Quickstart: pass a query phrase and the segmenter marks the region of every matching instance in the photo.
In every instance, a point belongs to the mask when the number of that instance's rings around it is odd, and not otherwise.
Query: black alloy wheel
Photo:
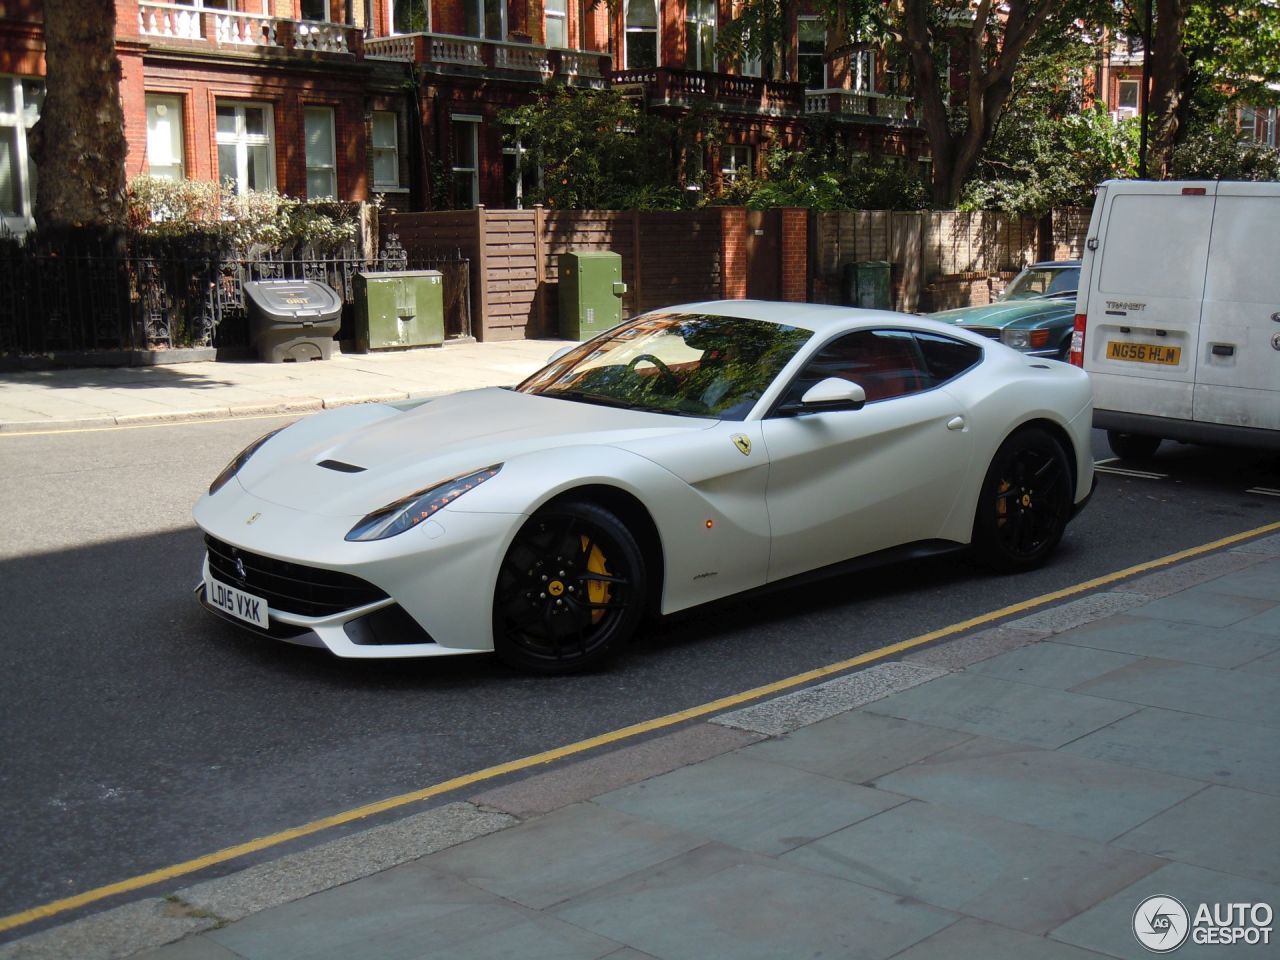
[[[1030,570],[1042,564],[1060,541],[1070,516],[1073,502],[1073,477],[1070,462],[1060,443],[1044,430],[1030,426],[1007,438],[995,455],[984,481],[975,517],[973,542],[980,558],[994,569],[1007,572]]]
[[[525,671],[550,674],[575,672],[599,666],[619,651],[633,636],[645,613],[647,581],[642,554],[633,536],[614,514],[592,503],[570,501],[549,506],[528,520],[515,538],[500,567],[494,598],[494,650],[507,664]]]

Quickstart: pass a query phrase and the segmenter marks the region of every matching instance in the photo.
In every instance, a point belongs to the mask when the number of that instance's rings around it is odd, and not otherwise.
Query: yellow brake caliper
[[[997,499],[996,509],[997,519],[997,526],[1002,526],[1007,522],[1008,506],[1008,498],[1005,496],[1011,488],[1011,484],[1006,480],[1002,480],[998,489],[1000,495]]]
[[[610,575],[606,567],[606,558],[598,545],[591,542],[587,536],[581,536],[581,545],[584,552],[590,547],[587,565],[587,572],[605,576]],[[610,597],[610,586],[607,581],[595,580],[588,577],[587,582],[588,601],[593,605],[608,604]],[[606,611],[602,609],[593,609],[591,615],[593,624],[599,623]]]

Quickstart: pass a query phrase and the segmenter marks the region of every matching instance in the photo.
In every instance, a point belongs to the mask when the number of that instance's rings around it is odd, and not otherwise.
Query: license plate
[[[1176,365],[1180,363],[1181,348],[1177,346],[1168,346],[1136,342],[1108,341],[1106,355],[1108,359],[1168,365]]]
[[[220,582],[210,575],[205,576],[206,599],[213,606],[237,618],[265,629],[269,629],[268,606],[266,600]]]

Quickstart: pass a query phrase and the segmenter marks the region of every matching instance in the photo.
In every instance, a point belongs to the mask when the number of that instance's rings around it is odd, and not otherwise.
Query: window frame
[[[551,49],[570,49],[569,24],[569,0],[544,0],[543,8],[544,14],[544,35],[545,45]],[[551,26],[553,21],[559,24],[563,40],[562,44],[552,44],[551,39]],[[553,2],[562,4],[563,9],[553,10],[551,5]]]
[[[10,84],[13,110],[0,112],[0,128],[13,131],[13,143],[14,147],[12,176],[19,181],[14,195],[15,207],[13,214],[0,209],[0,220],[6,228],[20,234],[34,227],[34,205],[36,197],[37,175],[34,159],[29,152],[28,133],[38,119],[43,103],[43,93],[33,115],[29,115],[25,84],[30,83],[44,87],[44,77],[0,74],[0,84]]]
[[[1138,116],[1141,111],[1141,80],[1136,78],[1125,77],[1117,79],[1116,98],[1116,115],[1127,117]],[[1123,104],[1125,98],[1123,92],[1127,88],[1133,88],[1133,106]]]
[[[400,114],[394,110],[372,110],[371,115],[369,141],[371,185],[374,193],[402,190],[400,163]],[[380,115],[391,117],[392,142],[388,145],[378,143],[378,126],[377,119]],[[379,155],[391,157],[394,173],[394,180],[378,179],[377,159]]]
[[[718,29],[718,5],[715,0],[686,0],[685,11],[685,33],[686,39],[685,68],[699,72],[715,72],[717,68],[715,51]],[[711,63],[703,64],[703,51],[707,31],[710,35],[708,50]],[[691,29],[696,37],[697,42],[691,44],[689,41]]]
[[[402,36],[413,35],[419,32],[432,33],[432,14],[430,0],[389,0],[388,19],[389,36]],[[396,25],[396,14],[401,5],[409,11],[408,15],[411,19],[415,8],[422,10],[423,22],[421,31],[412,29],[402,31]]]
[[[639,67],[632,63],[631,52],[629,42],[631,35],[647,35],[653,37],[654,53],[654,67],[662,66],[662,56],[659,26],[661,22],[660,0],[625,0],[624,18],[624,47],[625,69],[648,69],[647,65]],[[635,3],[649,4],[653,10],[654,16],[653,26],[632,26],[630,22],[630,11]]]
[[[332,106],[320,104],[304,105],[303,114],[304,144],[304,156],[306,171],[306,195],[308,199],[338,199],[338,171],[337,156],[336,111]],[[329,129],[329,140],[330,152],[326,162],[313,162],[309,132],[307,126],[308,115],[323,114]],[[330,178],[332,189],[327,196],[312,196],[311,179],[313,173],[325,173]]]
[[[267,146],[267,179],[266,190],[277,190],[276,149],[274,106],[268,102],[235,100],[218,98],[215,102],[215,159],[217,155],[217,148],[223,146],[236,146],[237,169],[234,176],[229,176],[218,162],[218,182],[232,180],[237,195],[242,195],[255,190],[247,184],[248,168],[248,149],[252,146]],[[233,134],[225,134],[217,129],[217,110],[223,107],[232,107],[235,111],[237,131]],[[265,134],[251,134],[247,132],[246,109],[262,109]]]
[[[723,182],[728,183],[736,182],[742,170],[746,169],[748,178],[755,176],[755,150],[753,144],[720,144],[720,174]],[[738,164],[734,158],[739,157],[741,151],[745,151],[746,164]]]
[[[452,114],[450,118],[450,130],[454,148],[450,156],[451,187],[455,186],[458,173],[469,173],[471,181],[471,206],[467,209],[475,209],[479,204],[479,174],[480,166],[479,131],[484,119],[480,116],[469,114]],[[471,140],[472,165],[468,167],[458,166],[457,159],[456,139],[460,124],[465,125]]]
[[[831,90],[830,65],[826,59],[826,30],[821,17],[812,15],[801,15],[796,18],[796,82],[804,83],[804,72],[801,65],[808,59],[812,59],[816,56],[820,56],[821,78],[821,85],[817,87],[806,87],[807,90]],[[805,53],[801,48],[801,44],[805,42],[801,36],[802,28],[806,25],[819,27],[822,37],[822,49],[820,55],[811,52]]]

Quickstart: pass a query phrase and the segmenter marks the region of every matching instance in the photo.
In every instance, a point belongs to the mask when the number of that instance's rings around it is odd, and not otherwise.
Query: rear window
[[[938,335],[917,333],[916,338],[932,381],[933,386],[939,385],[957,377],[978,363],[982,356],[982,350],[978,346]]]
[[[1199,299],[1203,293],[1204,265],[1213,210],[1213,199],[1209,197],[1185,197],[1179,194],[1162,195],[1122,195],[1114,198],[1107,224],[1099,286],[1102,292],[1132,297]]]

